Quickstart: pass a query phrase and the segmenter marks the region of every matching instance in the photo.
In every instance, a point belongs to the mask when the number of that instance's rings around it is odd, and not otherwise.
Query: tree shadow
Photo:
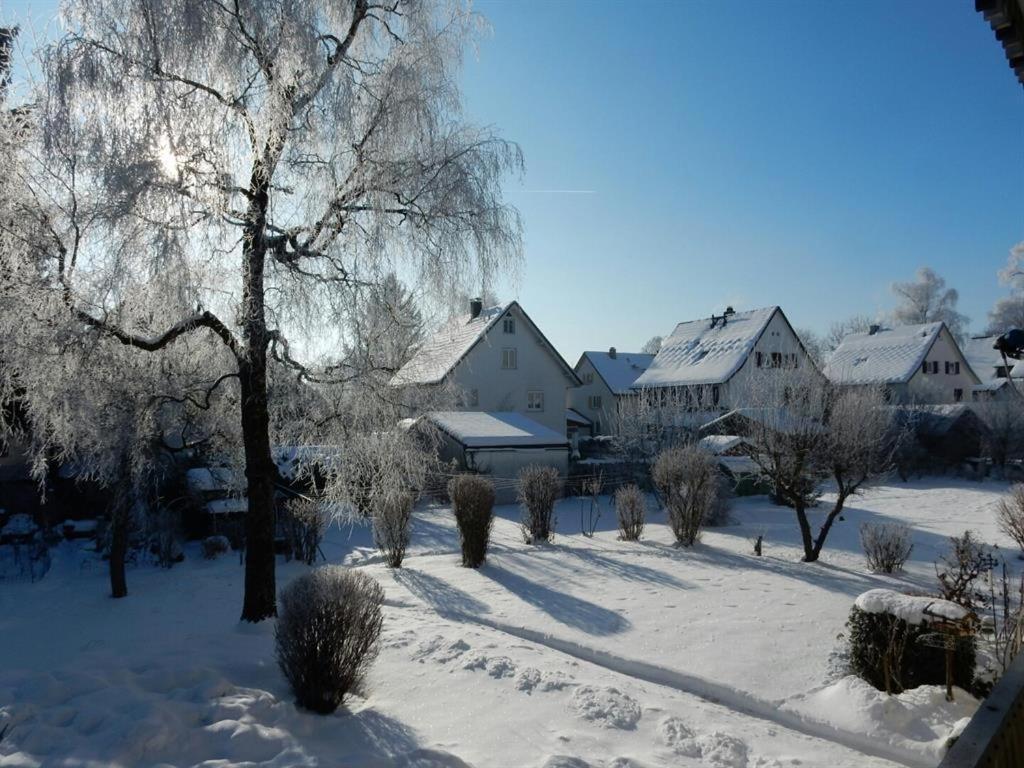
[[[486,604],[438,577],[413,569],[404,568],[390,570],[392,578],[441,615],[454,613],[471,614],[469,615],[489,613],[490,609]]]
[[[525,602],[543,611],[559,623],[595,636],[608,636],[623,632],[631,626],[630,622],[619,614],[596,604],[552,589],[506,569],[489,564],[480,569],[480,573],[515,595]]]

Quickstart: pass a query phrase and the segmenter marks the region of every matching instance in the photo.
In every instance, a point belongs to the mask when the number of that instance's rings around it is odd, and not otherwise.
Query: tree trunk
[[[276,615],[274,483],[277,473],[271,454],[267,383],[267,348],[269,340],[266,323],[264,295],[264,273],[267,248],[265,237],[269,199],[269,172],[266,163],[256,162],[254,166],[250,183],[251,194],[244,237],[242,324],[244,346],[239,361],[242,430],[246,469],[248,504],[246,523],[245,589],[242,620],[258,622]]]
[[[833,524],[835,520],[841,513],[844,507],[846,495],[840,492],[833,508],[822,525],[817,538],[814,543],[813,552],[813,557],[807,561],[816,561],[818,558]]]
[[[801,499],[794,499],[794,506],[799,525],[804,552],[804,562],[812,562],[817,559],[817,554],[815,550],[811,527],[806,514],[806,507],[805,502]]]
[[[128,500],[121,497],[119,493],[111,509],[111,534],[109,560],[109,572],[111,588],[111,597],[116,598],[122,598],[127,596],[126,569],[126,559],[128,543]]]

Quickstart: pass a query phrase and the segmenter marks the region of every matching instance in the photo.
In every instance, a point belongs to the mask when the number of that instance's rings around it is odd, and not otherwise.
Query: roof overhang
[[[1024,0],[975,0],[976,11],[982,14],[994,32],[996,39],[1002,46],[1010,67],[1014,72],[1019,82],[1024,86]]]

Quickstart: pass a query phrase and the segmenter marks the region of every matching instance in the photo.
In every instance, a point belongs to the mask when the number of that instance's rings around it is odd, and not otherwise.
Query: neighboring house
[[[771,375],[778,370],[808,369],[817,372],[815,365],[780,307],[772,307],[735,313],[730,306],[721,316],[679,323],[643,374],[638,377],[632,387],[660,405],[671,403],[686,411],[726,410],[745,405],[745,397],[762,377]]]
[[[426,413],[423,419],[437,430],[440,436],[439,455],[444,462],[454,461],[459,471],[470,471],[489,475],[493,479],[497,503],[513,503],[516,499],[518,487],[517,480],[519,472],[528,465],[554,466],[562,477],[568,477],[569,459],[569,443],[563,431],[556,432],[521,414],[509,412],[447,411]]]
[[[570,411],[567,418],[572,425],[580,416],[590,422],[591,435],[610,435],[616,431],[621,402],[636,395],[632,387],[639,376],[649,367],[655,356],[651,354],[618,352],[613,346],[606,352],[586,351],[582,355],[573,370],[583,384],[568,391],[567,404]]]
[[[980,379],[982,383],[972,389],[972,401],[999,400],[1021,395],[1021,389],[1024,385],[1024,362],[1009,358],[1004,359],[1002,355],[994,346],[997,336],[992,335],[970,338],[963,346],[964,355],[973,370]]]
[[[457,398],[455,408],[460,411],[521,414],[563,437],[566,433],[566,390],[580,384],[575,373],[545,337],[517,302],[483,309],[480,300],[473,300],[467,314],[451,319],[421,347],[410,361],[399,370],[391,380],[392,386],[451,387]]]
[[[825,367],[825,375],[835,383],[848,386],[884,386],[890,402],[898,404],[914,403],[925,404],[953,403],[973,399],[973,389],[982,383],[961,351],[954,338],[943,322],[920,324],[889,329],[874,325],[866,332],[849,334],[830,356]]]

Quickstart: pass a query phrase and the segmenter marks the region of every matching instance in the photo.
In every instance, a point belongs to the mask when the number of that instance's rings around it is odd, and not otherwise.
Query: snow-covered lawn
[[[758,498],[736,500],[732,526],[707,531],[698,547],[675,549],[661,513],[655,514],[640,543],[618,542],[608,499],[594,539],[579,535],[579,499],[559,503],[559,534],[552,545],[523,545],[515,507],[500,507],[487,565],[478,572],[458,567],[457,536],[449,509],[435,505],[416,514],[411,551],[401,571],[384,568],[364,528],[334,528],[323,547],[329,562],[358,566],[379,580],[388,594],[383,645],[365,694],[331,717],[297,712],[273,658],[273,627],[239,625],[242,573],[236,555],[205,562],[191,546],[186,562],[168,571],[148,567],[130,570],[128,599],[109,600],[104,566],[85,557],[78,543],[62,544],[49,574],[40,583],[0,583],[0,727],[11,726],[0,746],[0,765],[71,765],[476,766],[716,766],[721,767],[934,765],[952,724],[970,715],[977,704],[964,693],[947,705],[938,689],[919,689],[892,699],[842,675],[835,654],[853,598],[874,586],[933,591],[933,562],[946,547],[946,537],[970,528],[1015,554],[994,524],[993,505],[1006,485],[937,479],[880,487],[852,503],[817,564],[801,564],[793,512]],[[866,573],[856,531],[861,521],[904,520],[914,528],[913,560],[900,578]],[[278,567],[282,585],[306,568],[293,562]],[[765,556],[754,557],[749,539],[765,533]]]

